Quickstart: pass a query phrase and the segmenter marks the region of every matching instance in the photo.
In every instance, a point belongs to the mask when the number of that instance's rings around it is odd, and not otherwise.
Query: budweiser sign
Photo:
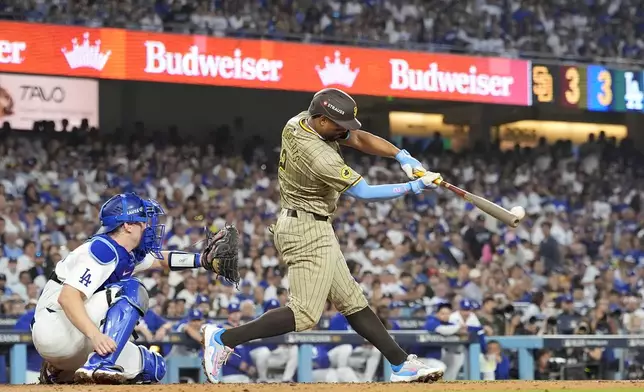
[[[313,92],[325,87],[339,87],[353,94],[423,99],[448,100],[517,105],[529,105],[531,97],[529,74],[529,62],[521,60],[329,46],[258,40],[250,40],[153,33],[115,29],[93,29],[74,27],[0,22],[0,71],[175,83]]]
[[[476,66],[471,66],[467,72],[452,72],[441,70],[436,62],[430,63],[427,69],[412,69],[404,59],[391,59],[391,90],[404,90],[449,93],[456,93],[475,96],[493,96],[506,97],[511,95],[511,87],[515,81],[513,76],[500,76],[477,72]]]
[[[190,76],[245,80],[256,80],[264,82],[280,82],[280,72],[283,67],[283,61],[271,59],[248,57],[242,55],[242,51],[238,48],[233,51],[232,55],[215,55],[201,52],[198,46],[194,45],[184,52],[176,52],[168,51],[164,43],[160,41],[145,41],[146,64],[144,72],[153,74],[183,75]]]

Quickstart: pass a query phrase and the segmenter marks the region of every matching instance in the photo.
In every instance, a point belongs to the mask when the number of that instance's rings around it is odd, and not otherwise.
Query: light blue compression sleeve
[[[345,191],[346,194],[360,200],[369,201],[378,201],[394,199],[405,195],[411,192],[420,193],[425,187],[421,180],[416,180],[406,183],[375,185],[370,185],[363,179]]]

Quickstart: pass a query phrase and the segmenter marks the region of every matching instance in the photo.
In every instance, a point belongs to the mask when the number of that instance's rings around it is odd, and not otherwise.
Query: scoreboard
[[[563,107],[594,111],[615,112],[628,112],[632,111],[644,113],[644,75],[643,71],[615,70],[599,65],[555,65],[532,63],[532,92],[534,105],[555,105]]]
[[[587,108],[587,90],[585,81],[587,78],[585,68],[577,66],[562,66],[539,64],[532,64],[533,97],[533,102],[537,104],[548,104],[585,109]]]

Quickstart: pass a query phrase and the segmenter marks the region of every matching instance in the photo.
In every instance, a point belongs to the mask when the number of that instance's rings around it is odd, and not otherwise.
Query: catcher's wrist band
[[[177,252],[170,252],[168,258],[168,264],[171,270],[195,269],[201,267],[200,258],[200,254],[193,253]]]

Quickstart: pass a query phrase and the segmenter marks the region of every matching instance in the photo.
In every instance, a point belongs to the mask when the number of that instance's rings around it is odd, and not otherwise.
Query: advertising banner
[[[0,74],[0,124],[7,122],[15,129],[31,130],[36,121],[55,121],[57,130],[63,130],[62,120],[66,118],[69,122],[69,129],[80,125],[83,119],[87,119],[90,126],[98,127],[99,115],[99,101],[98,82],[94,80],[44,76],[8,74]]]
[[[359,48],[343,46],[319,45],[260,40],[252,40],[152,33],[122,30],[0,22],[0,71],[145,81],[314,92],[326,87],[336,87],[355,94],[529,106],[533,95],[530,88],[530,62],[522,60]]]

